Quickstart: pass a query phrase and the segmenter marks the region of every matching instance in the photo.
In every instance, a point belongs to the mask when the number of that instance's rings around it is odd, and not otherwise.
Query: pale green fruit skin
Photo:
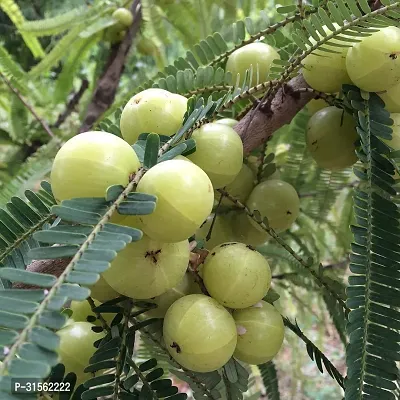
[[[245,212],[241,211],[234,213],[232,213],[231,222],[234,234],[235,241],[250,245],[254,247],[262,245],[270,239],[270,235],[266,232],[259,226],[255,227]]]
[[[378,94],[385,103],[385,108],[391,113],[400,113],[400,81],[399,83],[389,89],[385,92]]]
[[[240,74],[240,79],[239,84],[242,84],[244,79],[246,70],[253,64],[253,74],[251,82],[251,86],[255,86],[257,83],[257,66],[258,64],[259,83],[266,82],[268,77],[273,60],[280,59],[279,53],[271,46],[267,44],[258,42],[259,43],[252,43],[242,47],[233,52],[229,57],[226,66],[226,71],[232,72],[232,80],[234,85],[236,82],[237,74]]]
[[[128,244],[125,249],[119,252],[117,256],[113,261],[110,268],[103,273],[103,277],[110,286],[119,293],[132,298],[139,299],[147,299],[161,295],[178,284],[185,274],[188,265],[190,253],[188,241],[186,240],[176,243],[162,243],[155,241],[144,235],[141,240]]]
[[[100,276],[99,280],[93,285],[88,288],[92,291],[91,292],[90,296],[94,299],[102,303],[106,302],[119,296],[121,295],[118,293],[113,289],[109,286],[102,276]]]
[[[270,179],[262,182],[254,188],[247,201],[246,205],[252,212],[258,210],[263,218],[267,217],[270,228],[274,229],[277,232],[281,232],[289,228],[298,217],[300,210],[300,201],[297,193],[294,187],[288,183],[283,181]],[[248,217],[255,228],[262,232],[262,228],[253,220]]]
[[[200,294],[193,294],[179,299],[169,308],[165,316],[163,328],[163,334],[166,347],[173,358],[184,367],[195,372],[210,372],[222,367],[231,358],[237,343],[237,336],[235,323],[229,312],[215,300],[207,296]],[[176,348],[170,347],[175,343],[179,345],[180,352],[178,353]]]
[[[248,307],[260,301],[267,293],[271,284],[271,271],[267,260],[258,252],[242,243],[231,242],[222,244],[211,250],[207,257],[202,270],[204,283],[210,295],[220,303],[226,307],[235,309]]]
[[[134,144],[141,133],[154,133],[171,136],[177,132],[182,124],[184,115],[187,108],[187,99],[180,95],[171,93],[165,90],[156,88],[149,88],[133,96],[125,106],[121,115],[120,127],[123,138],[130,144]]]
[[[213,228],[210,239],[206,241],[207,236],[213,220],[213,215],[208,217],[204,224],[197,230],[195,236],[196,240],[204,240],[204,247],[209,250],[210,250],[222,243],[229,242],[234,240],[234,236],[230,222],[230,220],[223,215],[217,215]]]
[[[74,321],[79,322],[88,322],[97,326],[102,326],[101,321],[97,319],[93,322],[90,322],[86,319],[90,316],[96,318],[97,318],[96,314],[91,310],[91,306],[87,300],[82,301],[72,301],[70,307],[69,307],[73,312],[71,317]],[[104,318],[108,325],[110,325],[114,318],[116,314],[114,313],[101,313],[102,317]],[[93,300],[96,307],[101,305],[101,301]]]
[[[329,104],[323,99],[312,99],[307,105],[307,109],[311,115],[313,115],[317,112],[324,108],[329,107]]]
[[[147,318],[164,318],[167,311],[172,304],[179,299],[190,294],[201,294],[201,290],[199,286],[195,281],[192,274],[188,272],[186,272],[182,279],[174,288],[170,289],[161,295],[147,301],[157,304],[157,308],[151,310],[146,313]]]
[[[152,239],[164,242],[178,242],[186,239],[195,233],[211,212],[214,200],[214,192],[212,184],[206,173],[194,164],[183,160],[170,160],[158,164],[150,169],[140,181],[136,191],[157,196],[156,210],[148,215],[140,216],[141,228]]]
[[[400,58],[398,54],[400,51],[400,29],[394,26],[390,26],[384,28],[368,37],[363,38],[361,42],[354,45],[348,52],[346,59],[346,64],[349,75],[354,84],[364,91],[373,92],[380,92],[391,88],[400,82]]]
[[[84,369],[88,366],[89,360],[93,355],[96,349],[93,345],[94,342],[104,337],[104,333],[96,333],[91,330],[92,324],[85,322],[75,322],[66,326],[57,332],[57,333],[60,338],[60,346],[58,351],[62,362],[65,366],[66,372],[74,372],[77,376],[77,386],[93,376],[91,373],[83,373]]]
[[[215,189],[221,188],[231,183],[240,171],[243,161],[243,144],[238,134],[230,127],[226,125],[215,123],[209,123],[194,131],[192,137],[196,142],[196,151],[186,157],[200,167],[209,177]]]
[[[324,45],[331,50],[340,52],[338,53],[330,53],[321,51],[317,51],[307,56],[303,61],[303,76],[307,83],[314,89],[323,92],[332,93],[340,91],[343,84],[352,83],[346,69],[346,56],[349,48],[344,48],[329,46],[330,42],[335,43],[343,43],[334,39],[330,41]],[[329,35],[333,32],[325,26],[323,26],[324,31]],[[317,42],[311,36],[309,40],[313,45]],[[337,27],[340,27],[336,24],[333,24]]]
[[[91,131],[79,134],[68,140],[57,153],[51,170],[51,183],[53,192],[57,201],[80,197],[105,197],[107,188],[113,185],[119,185],[126,186],[129,182],[129,176],[138,170],[140,165],[137,155],[128,143],[113,134],[102,132]]]
[[[391,127],[393,131],[392,134],[392,138],[391,140],[385,139],[380,139],[384,142],[391,147],[394,151],[400,150],[400,113],[391,113],[390,118],[394,121],[392,126]]]
[[[229,118],[225,118],[215,121],[215,123],[221,124],[229,126],[233,128],[238,122],[237,120]]]
[[[234,357],[243,362],[255,365],[262,364],[271,360],[279,351],[283,343],[284,337],[284,325],[282,317],[275,307],[264,301],[261,302],[252,307],[240,310],[236,310],[232,313],[239,331],[242,330],[238,327],[245,328],[246,332],[243,334],[238,333],[238,342],[234,353]]]
[[[133,16],[131,12],[128,10],[124,8],[119,8],[113,12],[112,17],[118,21],[120,23],[126,27],[128,27],[131,25],[132,25],[133,20]]]
[[[311,117],[307,125],[306,138],[307,148],[319,167],[334,170],[339,170],[353,165],[357,160],[354,143],[358,137],[356,130],[356,125],[352,117],[346,113],[343,114],[343,110],[332,106],[323,109],[319,111]]]
[[[225,190],[231,195],[237,199],[242,203],[246,201],[250,194],[254,186],[255,175],[250,167],[243,163],[239,172],[236,176],[234,180],[226,186]],[[222,200],[221,204],[233,207],[235,204],[225,197]],[[218,191],[215,194],[215,200],[219,201],[221,195]]]

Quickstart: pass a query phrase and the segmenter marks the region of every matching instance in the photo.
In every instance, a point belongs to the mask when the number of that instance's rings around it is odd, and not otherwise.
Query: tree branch
[[[267,141],[272,135],[277,130],[284,125],[290,123],[295,116],[309,101],[315,97],[315,92],[299,91],[299,89],[309,87],[301,74],[294,78],[279,90],[274,98],[268,103],[255,110],[250,110],[238,124],[234,128],[238,133],[242,140],[245,154],[249,154],[251,151]]]
[[[133,22],[122,41],[112,47],[109,57],[102,75],[99,80],[95,89],[91,103],[89,104],[86,116],[80,130],[82,132],[90,130],[94,124],[99,118],[113,103],[120,79],[123,72],[127,55],[132,43],[133,39],[139,30],[140,24],[142,19],[141,4],[141,0],[135,0],[132,5],[130,10],[134,16]]]

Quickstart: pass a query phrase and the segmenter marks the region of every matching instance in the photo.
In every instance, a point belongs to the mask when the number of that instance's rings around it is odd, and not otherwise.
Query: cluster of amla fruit
[[[340,92],[343,84],[353,84],[365,91],[377,93],[385,103],[385,108],[391,113],[391,117],[394,121],[392,139],[381,139],[394,150],[400,150],[399,124],[400,102],[400,28],[389,26],[377,30],[371,34],[366,34],[356,39],[355,44],[351,47],[343,47],[338,39],[330,39],[323,46],[332,52],[315,51],[304,59],[302,72],[305,79],[312,88],[322,92],[333,93]],[[306,134],[307,147],[319,167],[334,170],[339,170],[353,165],[357,160],[355,143],[358,138],[355,120],[343,110],[333,107],[329,107],[323,99],[311,101],[308,108],[312,115],[309,121]],[[327,36],[333,32],[324,26],[324,30]],[[309,38],[312,44],[316,43],[315,39]],[[335,23],[335,28],[340,28]],[[354,30],[352,34],[354,40]]]
[[[152,214],[137,216],[114,215],[110,222],[142,229],[142,240],[129,244],[120,252],[92,289],[92,298],[104,302],[121,294],[131,298],[152,301],[159,307],[147,313],[149,317],[164,318],[164,338],[173,357],[184,366],[195,371],[211,371],[224,365],[232,355],[243,361],[254,364],[266,362],[278,352],[283,340],[283,320],[273,306],[262,300],[270,287],[271,275],[269,266],[264,257],[250,246],[265,242],[269,237],[255,221],[236,209],[232,211],[228,234],[213,241],[215,246],[207,245],[211,250],[200,272],[209,296],[201,293],[200,288],[187,271],[190,257],[189,238],[200,235],[218,198],[215,189],[224,188],[252,210],[258,210],[262,217],[267,217],[271,228],[281,232],[290,227],[299,214],[299,199],[294,188],[287,183],[276,179],[263,181],[256,186],[254,173],[249,166],[243,163],[243,148],[241,140],[232,127],[237,121],[226,119],[203,125],[191,134],[196,142],[196,151],[186,157],[180,156],[157,164],[145,173],[136,187],[136,191],[157,196],[156,208]],[[153,87],[133,96],[126,105],[121,115],[120,126],[122,138],[106,132],[86,132],[70,139],[56,155],[51,174],[52,190],[57,201],[86,197],[104,197],[108,187],[112,185],[126,186],[140,167],[140,162],[132,146],[143,131],[172,136],[181,128],[187,105],[186,97]],[[86,303],[73,303],[70,323],[59,333],[62,338],[71,337],[60,351],[75,369],[86,362],[74,363],[79,355],[74,356],[72,342],[94,338],[91,328],[94,318]],[[243,62],[257,65],[258,76],[267,76],[273,59],[279,55],[272,47],[262,43],[255,43],[233,53],[229,58],[227,67],[239,74]],[[217,218],[216,230],[225,224]],[[256,59],[248,58],[254,52]],[[81,367],[81,376],[85,376]]]

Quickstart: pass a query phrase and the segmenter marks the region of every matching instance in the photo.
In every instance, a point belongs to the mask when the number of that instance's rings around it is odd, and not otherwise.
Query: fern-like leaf
[[[59,34],[69,29],[78,23],[84,21],[87,17],[87,7],[77,7],[79,8],[74,8],[62,14],[49,18],[41,20],[30,21],[26,21],[21,24],[19,28],[21,32],[27,32],[37,37],[53,35]]]
[[[280,400],[280,395],[278,383],[277,372],[274,363],[271,361],[267,362],[267,363],[259,365],[258,366],[263,382],[266,392],[268,400]]]
[[[398,368],[395,363],[400,359],[399,345],[400,337],[398,331],[400,327],[399,296],[400,279],[398,263],[400,247],[397,238],[400,232],[398,225],[400,214],[393,198],[397,194],[394,188],[394,167],[390,159],[386,157],[391,150],[382,142],[383,138],[391,138],[391,126],[393,122],[381,99],[376,94],[362,93],[356,87],[347,87],[345,92],[349,103],[357,111],[356,115],[361,142],[358,157],[363,164],[362,168],[355,167],[354,172],[363,183],[363,187],[354,191],[354,211],[357,225],[352,227],[354,238],[350,260],[350,269],[352,274],[349,278],[348,297],[347,304],[352,310],[349,315],[349,323],[346,329],[351,340],[347,348],[348,372],[348,381],[346,385],[346,399],[363,399],[374,397],[393,399],[398,377]]]
[[[5,12],[16,27],[19,30],[21,26],[25,23],[25,19],[17,3],[13,0],[0,0],[0,8]],[[35,58],[40,58],[44,57],[45,53],[40,43],[36,37],[34,37],[28,33],[21,31],[21,35],[25,43],[28,47],[32,53]]]

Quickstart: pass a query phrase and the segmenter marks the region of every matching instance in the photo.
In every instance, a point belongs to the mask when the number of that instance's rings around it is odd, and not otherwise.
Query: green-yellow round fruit
[[[137,155],[130,145],[120,138],[110,133],[91,131],[77,135],[67,141],[58,152],[53,163],[51,174],[51,185],[55,197],[58,202],[68,199],[83,197],[105,197],[107,188],[113,185],[119,185],[126,186],[129,182],[130,175],[138,170],[140,165]]]
[[[238,122],[237,120],[230,118],[225,118],[215,121],[215,123],[221,124],[229,126],[233,128]]]
[[[388,140],[389,139],[382,139],[382,141],[386,143],[388,145],[395,151],[396,151],[400,150],[400,113],[392,113],[389,117],[393,120],[393,124],[391,127],[393,131],[392,134],[392,139]]]
[[[156,165],[147,172],[139,182],[136,191],[157,196],[156,210],[148,215],[140,216],[141,228],[152,239],[164,242],[178,242],[186,239],[195,233],[211,212],[214,201],[214,192],[212,184],[206,173],[194,164],[183,160],[169,160]]]
[[[266,232],[259,226],[255,227],[252,223],[247,215],[244,211],[230,212],[231,223],[235,241],[256,247],[261,245],[265,243],[270,239],[270,235]]]
[[[247,201],[246,206],[253,212],[257,209],[260,213],[262,218],[268,218],[269,226],[277,232],[281,232],[289,228],[298,217],[300,210],[300,201],[297,193],[294,187],[288,183],[283,181],[270,179],[260,183],[254,188]],[[248,217],[255,228],[262,232],[262,228],[252,219]]]
[[[329,105],[325,100],[321,98],[322,99],[312,99],[307,105],[307,109],[310,114],[313,115],[320,110],[324,108],[329,107]]]
[[[208,123],[193,132],[192,137],[196,142],[196,151],[188,156],[188,159],[200,167],[209,177],[213,185],[214,189],[222,188],[232,182],[240,171],[243,161],[243,144],[238,134],[230,127],[226,125],[215,123]]]
[[[327,107],[319,111],[310,118],[307,126],[306,137],[307,147],[310,153],[320,168],[324,168],[332,170],[339,170],[353,165],[357,160],[354,144],[358,137],[356,130],[356,124],[352,117],[339,108],[333,107]]]
[[[86,299],[82,301],[72,301],[70,307],[69,307],[72,311],[72,315],[71,317],[74,321],[79,322],[88,322],[97,326],[102,326],[101,321],[97,317],[95,313],[93,312],[89,303]],[[107,323],[110,326],[116,314],[114,313],[102,313],[101,315]],[[94,300],[95,307],[101,306],[101,302]]]
[[[263,300],[251,307],[233,312],[233,317],[236,323],[238,334],[238,342],[234,353],[234,357],[243,362],[256,365],[265,363],[271,360],[279,351],[283,343],[284,337],[284,325],[283,320],[279,312],[270,304],[264,301]]]
[[[233,181],[226,186],[224,190],[234,197],[242,203],[244,204],[254,187],[255,175],[250,167],[246,164],[242,164],[241,169]],[[220,203],[224,205],[233,207],[235,204],[227,198],[225,196]],[[219,192],[215,192],[215,200],[219,201],[221,195]]]
[[[124,8],[118,8],[113,12],[112,17],[118,21],[121,24],[126,27],[128,27],[132,25],[133,21],[133,17],[132,13],[128,10]]]
[[[163,328],[163,334],[166,346],[172,357],[185,368],[197,372],[210,372],[220,368],[232,357],[237,341],[237,336],[235,323],[229,312],[215,300],[202,294],[194,294],[181,298],[172,304],[165,316]]]
[[[154,133],[171,136],[177,132],[183,123],[183,118],[187,108],[187,99],[180,95],[172,93],[162,89],[154,88],[149,88],[133,96],[125,106],[121,115],[120,123],[120,127],[123,138],[130,144],[134,144],[141,133]]]
[[[201,290],[199,286],[194,279],[192,273],[186,272],[182,279],[174,288],[170,289],[161,295],[147,301],[154,303],[158,307],[145,313],[148,318],[164,318],[167,311],[172,304],[179,299],[190,294],[201,294]]]
[[[206,240],[208,234],[215,215],[211,215],[196,232],[195,237],[196,240],[202,240],[206,249],[210,250],[218,245],[223,243],[232,241],[234,237],[230,221],[225,215],[217,215],[212,230],[210,239]]]
[[[267,260],[259,253],[252,248],[242,243],[231,242],[222,244],[212,249],[206,259],[202,271],[204,283],[210,295],[220,303],[226,307],[235,309],[248,307],[260,301],[267,293],[271,284],[271,271]]]
[[[88,288],[92,291],[91,292],[90,296],[94,299],[102,303],[118,297],[120,294],[118,293],[113,289],[109,286],[102,276],[100,276],[99,280],[93,285]]]
[[[385,108],[391,113],[400,113],[400,82],[384,92],[378,94],[385,103]]]
[[[256,84],[268,81],[268,76],[274,59],[280,59],[279,53],[271,46],[264,43],[258,42],[256,43],[252,43],[235,50],[229,57],[226,66],[226,71],[230,71],[232,74],[232,83],[236,85],[237,75],[238,73],[240,75],[239,86],[243,84],[246,71],[252,66],[253,70],[251,82],[251,86],[255,86]]]
[[[400,83],[400,29],[394,26],[388,26],[374,33],[370,36],[366,37],[349,49],[346,59],[346,64],[348,73],[354,84],[364,91],[373,92],[379,92],[387,90]]]
[[[110,268],[103,273],[103,277],[110,286],[119,293],[131,298],[140,299],[147,299],[161,295],[178,284],[183,277],[187,269],[190,253],[188,241],[186,240],[176,243],[163,243],[155,241],[144,235],[141,240],[128,244],[125,249],[119,252],[117,256],[113,261]]]
[[[73,372],[77,375],[77,386],[93,376],[91,373],[84,373],[84,369],[89,365],[89,360],[93,355],[96,350],[93,344],[98,340],[104,337],[104,333],[94,333],[91,328],[95,326],[87,322],[75,322],[66,326],[57,332],[57,333],[60,338],[60,346],[58,352],[60,356],[61,362],[65,365],[66,373]]]
[[[334,53],[326,52],[317,50],[307,56],[303,61],[303,76],[307,83],[314,89],[323,92],[331,93],[340,91],[343,84],[350,83],[351,82],[346,69],[346,55],[348,51],[348,47],[336,47],[335,44],[342,44],[344,43],[336,39],[332,39],[323,45],[325,47],[336,52]],[[322,26],[327,35],[333,33],[326,26]],[[316,42],[314,38],[310,37],[309,40],[313,46]],[[338,28],[338,24],[333,24]]]

